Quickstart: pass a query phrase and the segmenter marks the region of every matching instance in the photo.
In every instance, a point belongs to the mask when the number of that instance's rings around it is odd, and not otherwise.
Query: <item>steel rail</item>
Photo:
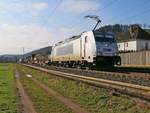
[[[43,68],[30,65],[24,64],[22,65],[35,69],[43,71],[53,75],[57,75],[57,76],[73,80],[82,82],[87,83],[91,85],[97,86],[98,87],[102,87],[112,89],[116,91],[118,91],[122,93],[127,94],[131,96],[137,97],[148,101],[150,102],[150,87],[138,85],[127,83],[115,81],[103,79],[91,77],[76,75],[77,74],[73,74],[62,72],[56,71]]]

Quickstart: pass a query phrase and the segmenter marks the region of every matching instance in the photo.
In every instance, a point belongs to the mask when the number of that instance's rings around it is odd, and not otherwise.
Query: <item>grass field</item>
[[[14,78],[15,69],[16,65],[14,64],[0,64],[0,113],[21,113],[22,108],[21,108],[19,96],[16,88],[15,77]],[[72,113],[72,111],[61,103],[50,96],[35,84],[34,84],[32,80],[29,79],[25,76],[21,76],[20,78],[21,82],[24,87],[24,88],[32,102],[35,108],[38,113]],[[19,73],[22,75],[24,74]]]
[[[93,113],[150,113],[150,110],[146,107],[144,105],[140,104],[137,102],[132,98],[128,96],[120,94],[112,95],[110,91],[102,88],[93,87],[79,82],[76,82],[53,76],[47,75],[48,74],[37,70],[35,70],[30,68],[18,66],[22,70],[26,73],[33,75],[33,77],[39,80],[49,87],[64,95],[65,97],[69,98],[73,101],[79,104],[83,107],[87,109]]]
[[[11,64],[0,64],[0,113],[16,113],[18,112],[18,108],[19,104],[18,99],[15,83],[14,77],[13,73],[14,75],[14,66]]]
[[[26,77],[26,75],[23,75],[25,74],[20,72],[21,78],[20,76],[21,82],[23,85],[30,98],[33,103],[35,108],[38,113],[72,113],[72,111],[70,109],[63,105],[64,104],[58,101],[53,97],[50,96],[35,84],[31,79]]]
[[[94,87],[83,83],[73,81],[64,79],[59,77],[53,76],[44,72],[43,72],[29,68],[19,65],[17,65],[18,70],[20,70],[20,75],[30,74],[36,79],[40,81],[46,85],[47,86],[65,96],[86,109],[87,109],[93,113],[150,113],[150,110],[144,105],[139,103],[132,98],[128,96],[120,94],[117,94],[113,95],[110,90],[108,90],[101,88]],[[19,97],[16,89],[15,78],[14,79],[15,64],[0,64],[0,113],[20,113],[20,106]],[[64,105],[64,104],[58,101],[53,97],[50,96],[39,87],[31,80],[25,76],[21,76],[21,83],[23,84],[24,88],[32,102],[35,108],[38,113],[71,113],[72,111],[65,106]]]

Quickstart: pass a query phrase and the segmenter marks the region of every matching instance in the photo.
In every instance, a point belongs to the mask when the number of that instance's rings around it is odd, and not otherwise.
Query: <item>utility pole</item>
[[[22,49],[23,55],[22,56],[24,62],[24,55],[25,51],[24,47]]]

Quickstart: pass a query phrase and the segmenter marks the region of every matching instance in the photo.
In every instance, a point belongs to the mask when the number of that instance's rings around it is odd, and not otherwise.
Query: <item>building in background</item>
[[[117,36],[118,44],[118,48],[120,52],[130,52],[137,51],[150,50],[150,34],[146,31],[141,28],[137,25],[131,25],[129,29],[130,30],[128,30],[124,32],[118,33]]]

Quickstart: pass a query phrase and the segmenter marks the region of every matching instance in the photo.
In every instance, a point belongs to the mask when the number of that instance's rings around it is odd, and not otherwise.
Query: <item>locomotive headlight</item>
[[[97,55],[100,56],[102,55],[102,52],[98,52]]]
[[[115,51],[114,56],[117,56],[118,54],[118,52],[116,52]]]

